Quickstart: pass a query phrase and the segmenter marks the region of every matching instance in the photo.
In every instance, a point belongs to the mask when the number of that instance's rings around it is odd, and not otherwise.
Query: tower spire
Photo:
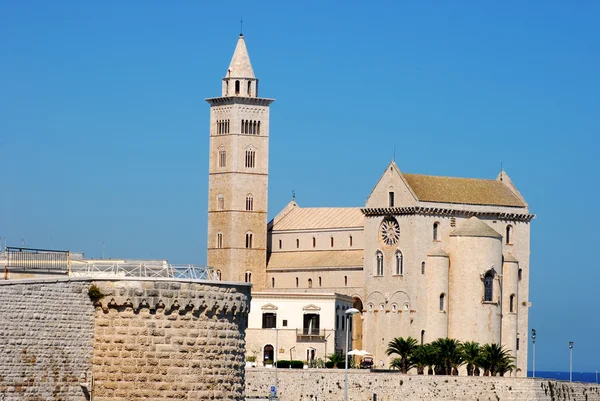
[[[227,72],[226,78],[241,78],[254,79],[256,78],[251,64],[250,59],[243,35],[244,34],[240,34],[236,47]]]

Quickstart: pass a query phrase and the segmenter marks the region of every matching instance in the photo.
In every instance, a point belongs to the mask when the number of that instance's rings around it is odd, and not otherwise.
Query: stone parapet
[[[369,371],[349,369],[348,400],[353,401],[369,401],[374,399],[372,395],[377,394],[377,400],[386,401],[390,400],[423,401],[437,400],[456,401],[567,401],[600,401],[600,385],[588,383],[571,383],[557,380],[497,377],[433,376],[421,376],[403,375],[398,372],[373,373]],[[278,369],[279,401],[326,401],[340,401],[344,399],[344,369],[312,369],[306,370]],[[253,368],[246,371],[246,399],[257,399],[269,394],[270,388],[275,383],[275,372],[273,368]]]
[[[244,375],[245,331],[250,303],[250,286],[242,283],[207,282],[167,279],[62,279],[6,280],[0,283],[0,392],[4,400],[44,400],[48,399],[109,401],[141,399],[151,400],[182,399],[195,400],[214,399],[243,400]],[[92,285],[105,297],[92,301],[88,293]]]

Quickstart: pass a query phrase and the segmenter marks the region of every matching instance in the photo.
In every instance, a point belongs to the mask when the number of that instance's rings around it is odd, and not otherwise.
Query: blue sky
[[[289,201],[293,189],[300,206],[361,206],[396,149],[396,161],[402,171],[424,174],[495,178],[502,164],[538,216],[532,223],[530,326],[538,329],[537,370],[568,370],[568,341],[575,341],[574,370],[600,370],[598,291],[600,268],[596,254],[598,231],[594,207],[598,202],[600,175],[596,167],[599,129],[599,3],[595,2],[332,2],[116,2],[0,2],[0,224],[0,234],[11,245],[68,249],[99,258],[105,241],[107,257],[163,258],[182,263],[205,263],[209,109],[203,98],[220,95],[220,86],[235,46],[242,14],[247,43],[263,96],[276,98],[271,115],[269,213],[271,217]]]

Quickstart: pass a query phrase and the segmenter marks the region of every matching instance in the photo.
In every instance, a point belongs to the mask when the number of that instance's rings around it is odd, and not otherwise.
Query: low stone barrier
[[[495,377],[435,376],[426,376],[404,375],[394,372],[372,373],[368,371],[351,369],[348,375],[348,399],[352,401],[362,401],[373,400],[376,393],[378,401],[415,401],[419,400],[428,401],[435,400],[462,401],[600,401],[600,385],[585,383],[573,383],[543,379]],[[278,369],[279,401],[342,401],[344,397],[344,369],[311,369],[303,371]],[[260,398],[268,394],[275,381],[275,369],[257,368],[249,368],[246,372],[246,399]]]

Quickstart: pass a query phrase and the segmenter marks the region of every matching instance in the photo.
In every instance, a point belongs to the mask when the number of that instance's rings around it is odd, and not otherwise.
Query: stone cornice
[[[221,105],[244,104],[250,105],[269,106],[276,99],[266,98],[256,98],[236,96],[229,96],[227,97],[222,97],[210,98],[204,99],[212,106]]]
[[[535,214],[523,213],[487,212],[483,211],[476,211],[429,207],[413,206],[411,207],[374,208],[361,208],[361,210],[366,217],[372,217],[392,215],[398,216],[401,215],[425,215],[469,217],[475,216],[480,217],[494,218],[500,220],[520,221],[529,222],[535,218]]]

